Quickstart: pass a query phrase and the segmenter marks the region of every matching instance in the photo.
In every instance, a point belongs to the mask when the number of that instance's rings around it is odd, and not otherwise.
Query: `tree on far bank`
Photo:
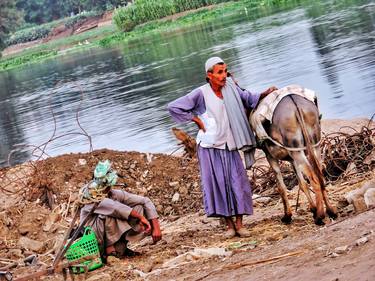
[[[14,0],[1,0],[0,3],[0,53],[4,48],[5,46],[5,41],[9,33],[16,29],[20,23],[21,21],[20,13],[16,10],[16,1]],[[0,54],[0,58],[1,56],[1,52]]]
[[[103,12],[109,9],[119,6],[124,6],[130,1],[124,0],[13,0],[17,2],[17,9],[23,11],[24,15],[24,19],[27,23],[36,24],[41,24],[73,15],[78,14],[84,11],[92,11]]]

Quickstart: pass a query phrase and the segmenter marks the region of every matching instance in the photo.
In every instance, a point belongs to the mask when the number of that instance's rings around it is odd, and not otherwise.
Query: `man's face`
[[[210,82],[213,86],[217,86],[222,87],[225,85],[227,76],[227,65],[225,64],[215,64],[213,68],[213,72],[207,72],[207,77],[209,78]]]

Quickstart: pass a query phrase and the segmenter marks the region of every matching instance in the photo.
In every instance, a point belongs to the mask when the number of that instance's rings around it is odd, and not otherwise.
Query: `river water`
[[[10,71],[0,73],[0,166],[6,165],[9,154],[11,165],[33,159],[32,148],[48,141],[53,135],[56,139],[43,147],[49,156],[73,152],[87,152],[90,148],[90,142],[81,129],[79,124],[90,137],[94,149],[107,148],[125,151],[160,152],[172,152],[177,146],[170,129],[175,125],[166,111],[166,104],[204,83],[204,61],[211,56],[220,56],[227,62],[231,71],[242,86],[254,92],[263,90],[272,85],[280,87],[290,84],[299,84],[317,91],[322,118],[338,118],[371,117],[375,110],[375,1],[318,1],[286,7],[278,7],[254,11],[247,9],[238,14],[218,19],[211,23],[166,35],[153,36],[141,41],[118,45],[108,49],[92,49]],[[191,124],[181,127],[193,134],[197,129]]]

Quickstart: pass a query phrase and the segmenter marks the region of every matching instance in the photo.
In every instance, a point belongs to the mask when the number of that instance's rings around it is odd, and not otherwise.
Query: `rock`
[[[22,250],[20,249],[10,249],[8,253],[9,256],[13,258],[21,259],[22,258],[23,260],[24,256],[22,253]]]
[[[375,205],[375,181],[373,180],[374,181],[369,181],[364,184],[358,189],[349,192],[345,197],[348,203],[353,205],[355,210],[355,212],[360,212],[364,211],[371,206]]]
[[[142,175],[143,178],[147,177],[147,176],[149,172],[149,170],[145,170]]]
[[[208,224],[210,222],[208,218],[204,217],[206,218],[202,218],[201,222],[204,224]]]
[[[154,266],[154,264],[155,263],[151,262],[147,264],[146,264],[143,269],[144,274],[145,273],[147,273],[151,272]]]
[[[368,188],[364,195],[364,200],[367,207],[367,208],[371,208],[375,207],[375,185],[374,188]]]
[[[202,258],[206,258],[214,256],[231,256],[233,252],[229,251],[228,250],[227,252],[225,248],[210,248],[204,249],[200,248],[196,248],[192,251],[190,251],[182,254],[163,263],[162,268],[175,267],[190,261],[196,260]]]
[[[12,226],[13,225],[13,221],[11,220],[10,216],[8,216],[7,217],[6,212],[2,212],[1,214],[0,212],[0,221],[1,221],[8,227]]]
[[[339,257],[339,254],[338,254],[334,252],[332,254],[331,252],[328,256],[328,257],[333,258]]]
[[[18,245],[23,248],[28,249],[35,252],[40,253],[43,248],[44,244],[42,242],[28,238],[29,237],[21,237],[18,242]]]
[[[25,258],[24,257],[23,263],[24,261],[25,266],[29,266],[34,265],[38,263],[37,255],[35,254],[31,254],[33,255],[30,255]]]
[[[349,248],[346,244],[345,246],[338,247],[334,249],[334,252],[338,254],[343,254],[347,252]]]
[[[130,169],[135,169],[136,165],[135,164],[131,164],[130,167]]]
[[[28,233],[33,231],[33,225],[30,223],[22,223],[18,228],[18,232],[22,235],[27,235]]]
[[[352,161],[346,169],[344,173],[344,175],[352,174],[356,174],[357,172],[357,168],[356,166]]]
[[[79,165],[81,165],[82,166],[87,164],[87,161],[84,159],[79,159],[78,161]]]
[[[151,163],[153,158],[153,154],[149,153],[146,153],[146,159],[148,164],[150,164]]]
[[[179,193],[184,195],[188,194],[188,188],[184,186],[181,186],[178,191],[179,191]]]
[[[52,227],[60,218],[61,217],[60,214],[56,213],[51,213],[47,219],[44,225],[43,226],[43,231],[48,232],[50,231]]]
[[[53,248],[55,254],[56,253],[57,253],[60,248],[62,243],[64,239],[64,233],[63,233],[56,235],[54,240],[55,240]]]
[[[368,242],[369,241],[368,237],[363,237],[361,238],[356,240],[355,244],[358,246],[360,246]]]
[[[169,206],[165,208],[164,214],[170,214],[173,210],[174,209],[170,206]]]
[[[87,279],[85,280],[88,281],[111,281],[112,279],[111,275],[106,273],[98,273],[94,275]]]
[[[174,203],[179,201],[180,197],[180,194],[176,192],[173,196],[172,198],[172,202]]]
[[[175,187],[179,185],[179,182],[177,181],[173,182],[169,182],[169,186],[171,187]]]
[[[121,260],[113,256],[108,256],[107,261],[108,265],[112,265],[120,262]]]
[[[263,196],[261,196],[254,194],[252,198],[253,198],[254,201],[259,203],[266,204],[270,203],[272,200],[272,198]]]

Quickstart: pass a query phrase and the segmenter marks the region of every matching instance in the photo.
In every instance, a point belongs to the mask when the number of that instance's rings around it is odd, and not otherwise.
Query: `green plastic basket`
[[[74,261],[83,257],[94,255],[98,257],[92,260],[85,261],[76,266],[72,266],[73,273],[81,273],[85,272],[85,267],[88,267],[88,270],[91,271],[100,267],[103,265],[100,255],[99,250],[98,243],[94,232],[91,227],[86,227],[83,236],[78,240],[71,245],[67,251],[65,255],[68,261]]]

